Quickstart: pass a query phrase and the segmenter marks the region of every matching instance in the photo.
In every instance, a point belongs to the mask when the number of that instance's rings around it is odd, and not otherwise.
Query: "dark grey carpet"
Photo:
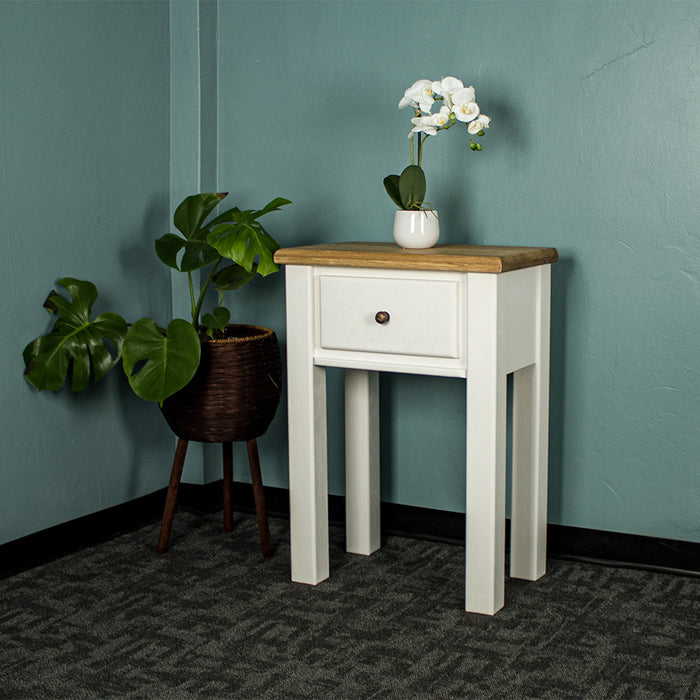
[[[463,548],[390,536],[381,550],[368,558],[344,553],[343,529],[331,528],[331,578],[315,588],[289,582],[288,522],[279,518],[270,520],[275,552],[271,560],[260,556],[254,517],[236,514],[234,533],[223,534],[220,514],[204,516],[177,513],[169,553],[156,555],[157,523],[0,582],[0,698],[21,698],[700,698],[700,579],[551,560],[548,574],[539,582],[506,581],[506,606],[494,619],[463,612]]]

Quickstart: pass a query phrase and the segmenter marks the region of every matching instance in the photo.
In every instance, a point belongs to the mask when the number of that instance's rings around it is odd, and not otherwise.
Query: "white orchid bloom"
[[[460,121],[467,122],[476,117],[479,112],[473,113],[472,109],[466,106],[472,103],[475,104],[475,89],[471,86],[459,89],[453,92],[450,97],[452,101],[452,110]],[[471,118],[466,118],[468,116]]]
[[[476,102],[471,101],[469,102],[459,102],[454,105],[453,110],[457,120],[467,123],[472,121],[478,117],[480,113],[479,107]]]
[[[429,136],[438,134],[435,126],[432,122],[436,115],[427,115],[425,116],[415,117],[410,120],[414,125],[413,129],[408,133],[408,138],[410,138],[417,133],[424,133]]]
[[[447,77],[439,81],[432,82],[432,88],[433,92],[443,97],[447,106],[451,108],[454,102],[452,97],[453,93],[464,88],[463,82],[460,80],[453,77]]]
[[[430,116],[430,123],[434,126],[438,128],[443,127],[450,122],[450,115],[452,111],[449,106],[444,105],[440,110],[441,111]]]
[[[475,101],[475,90],[473,86],[468,86],[456,90],[451,93],[451,96],[455,104],[460,103],[467,103]]]
[[[468,132],[473,135],[477,134],[479,131],[484,130],[489,128],[491,118],[483,114],[480,114],[477,119],[475,119],[468,124]]]
[[[433,103],[434,103],[432,87],[432,82],[426,79],[422,79],[417,81],[409,88],[405,92],[403,97],[399,103],[399,109],[409,106],[418,107],[423,112],[430,112]]]

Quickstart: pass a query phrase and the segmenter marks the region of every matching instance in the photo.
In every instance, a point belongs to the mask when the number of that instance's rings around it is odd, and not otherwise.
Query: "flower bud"
[[[482,149],[482,145],[478,143],[475,145],[477,151],[481,151]]]
[[[485,135],[485,131],[483,129],[477,132],[477,136],[482,137]]]
[[[473,142],[470,142],[470,149],[474,151],[475,150],[477,150],[477,144]]]

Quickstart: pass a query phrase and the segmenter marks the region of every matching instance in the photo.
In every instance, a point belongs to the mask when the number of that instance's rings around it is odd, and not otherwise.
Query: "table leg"
[[[326,394],[326,377],[325,368],[313,365],[313,349],[314,333],[312,307],[314,282],[311,267],[290,266],[286,267],[288,400],[288,409],[291,564],[293,581],[315,585],[329,576],[328,492],[327,481]]]
[[[379,465],[379,417],[378,372],[346,369],[345,374],[345,433],[346,467],[346,548],[348,552],[368,555],[380,548],[380,488]]]
[[[498,342],[499,308],[499,283],[497,275],[470,275],[468,302],[467,399],[466,539],[465,607],[467,611],[493,615],[504,605],[505,546],[505,461],[506,429],[506,376],[500,361],[501,349]]]
[[[536,363],[515,372],[513,390],[513,462],[510,573],[512,577],[533,580],[540,578],[546,571],[548,433],[550,318],[550,267],[546,266],[538,269],[539,276],[536,304],[536,324],[535,333]]]

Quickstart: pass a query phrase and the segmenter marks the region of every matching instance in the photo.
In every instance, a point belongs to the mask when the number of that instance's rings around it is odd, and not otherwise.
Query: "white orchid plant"
[[[446,77],[439,81],[419,80],[406,90],[398,105],[399,109],[410,107],[414,109],[414,116],[411,120],[413,127],[409,133],[411,163],[400,175],[389,175],[383,181],[387,193],[400,209],[409,210],[431,209],[425,201],[426,181],[422,166],[423,147],[428,138],[461,123],[466,125],[470,149],[474,151],[482,151],[482,145],[473,138],[483,136],[489,127],[491,119],[480,111],[473,86],[465,87],[462,81],[453,77]],[[432,112],[434,106],[440,106],[438,111]]]

